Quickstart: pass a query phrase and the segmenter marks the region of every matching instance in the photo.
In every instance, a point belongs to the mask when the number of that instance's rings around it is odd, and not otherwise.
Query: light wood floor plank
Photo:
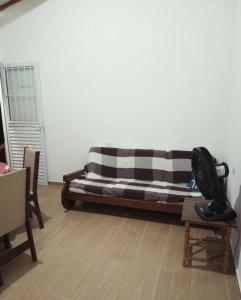
[[[218,273],[213,269],[202,270],[198,264],[195,268],[182,268],[183,233],[183,227],[159,222],[130,218],[131,212],[126,213],[124,217],[104,214],[97,209],[93,211],[83,211],[79,210],[65,212],[61,205],[60,198],[61,187],[52,185],[47,188],[43,187],[39,189],[40,204],[45,222],[45,229],[39,230],[35,217],[33,221],[35,242],[38,255],[38,263],[33,264],[28,251],[1,269],[6,284],[0,289],[0,300],[7,300],[163,300],[217,300],[239,300],[240,295],[236,277],[232,275],[225,275]],[[20,229],[12,235],[14,245],[23,240],[25,233]],[[202,237],[205,233],[196,228],[193,234]]]

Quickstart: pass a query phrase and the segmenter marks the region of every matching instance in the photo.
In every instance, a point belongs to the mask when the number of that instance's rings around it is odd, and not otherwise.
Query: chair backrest
[[[146,149],[125,149],[101,147],[94,147],[90,148],[88,160],[85,169],[87,178],[102,178],[100,177],[129,179],[151,181],[164,181],[172,183],[186,183],[192,178],[191,163],[192,152],[190,151],[175,150],[169,151]]]
[[[1,236],[11,231],[26,223],[27,210],[29,205],[28,201],[29,193],[29,188],[30,170],[22,169],[17,171],[5,174],[0,176],[0,236]]]
[[[39,170],[39,160],[40,152],[33,149],[29,147],[25,147],[24,150],[24,156],[23,167],[26,168],[30,168],[30,191],[34,193],[37,193],[38,172]]]

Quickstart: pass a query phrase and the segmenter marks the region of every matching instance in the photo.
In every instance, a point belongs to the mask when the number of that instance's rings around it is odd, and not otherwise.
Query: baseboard
[[[63,182],[55,181],[48,181],[48,184],[51,185],[63,185]]]
[[[237,278],[240,291],[241,291],[241,275],[238,269],[236,267],[236,274]]]

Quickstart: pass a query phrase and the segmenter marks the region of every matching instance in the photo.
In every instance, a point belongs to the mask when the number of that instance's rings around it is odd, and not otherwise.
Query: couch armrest
[[[79,178],[80,176],[85,174],[85,171],[83,170],[79,170],[68,174],[65,174],[63,177],[63,181],[67,183],[68,183],[73,180]]]

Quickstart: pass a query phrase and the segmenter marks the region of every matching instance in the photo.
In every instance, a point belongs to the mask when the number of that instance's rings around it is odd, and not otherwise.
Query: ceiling
[[[0,0],[0,5],[2,5],[8,2],[10,2],[10,0]]]
[[[17,3],[18,2],[22,0],[0,0],[0,10],[2,10],[13,4]]]

